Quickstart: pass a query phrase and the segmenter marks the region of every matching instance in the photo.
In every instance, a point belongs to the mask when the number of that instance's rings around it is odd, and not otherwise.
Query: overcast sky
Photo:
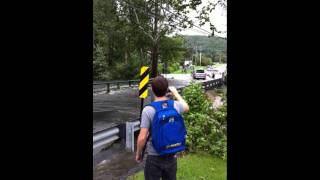
[[[215,26],[217,30],[217,31],[221,31],[225,33],[215,33],[215,35],[217,35],[221,37],[226,37],[227,33],[226,34],[227,28],[227,10],[219,6],[217,6],[215,10],[213,10],[210,14],[210,19],[211,21]],[[199,28],[194,27],[191,29],[186,29],[180,32],[179,33],[179,34],[186,35],[208,35],[208,33],[202,32],[204,31],[199,29]],[[199,21],[195,18],[193,18],[199,14],[195,11],[190,11],[189,15],[188,16],[194,21],[197,26],[199,26]],[[211,1],[209,0],[203,0],[202,4],[196,9],[199,10],[205,5],[208,5],[208,1]],[[211,32],[209,23],[204,24],[206,25],[201,26],[201,28]]]

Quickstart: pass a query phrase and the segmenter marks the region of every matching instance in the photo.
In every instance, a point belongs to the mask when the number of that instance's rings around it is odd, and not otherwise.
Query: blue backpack
[[[149,105],[155,108],[156,112],[153,119],[151,127],[152,144],[156,151],[161,155],[174,154],[181,151],[185,150],[185,143],[187,134],[183,118],[177,111],[174,107],[174,100],[166,100],[164,101],[159,101],[150,103]]]

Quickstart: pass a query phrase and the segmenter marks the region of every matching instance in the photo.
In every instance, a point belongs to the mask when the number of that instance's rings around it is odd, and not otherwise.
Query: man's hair
[[[156,77],[152,80],[151,87],[152,85],[152,91],[154,92],[155,96],[160,97],[165,96],[167,92],[168,86],[168,81],[162,76],[160,75]]]

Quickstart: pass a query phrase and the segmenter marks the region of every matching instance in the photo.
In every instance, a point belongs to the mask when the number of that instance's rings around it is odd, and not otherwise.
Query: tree
[[[129,22],[128,18],[133,19],[132,13],[128,16],[124,16],[123,12],[127,12],[130,11],[129,7],[121,6],[122,10],[118,4],[120,2],[116,0],[94,0],[93,3],[94,12],[93,21],[93,35],[94,39],[93,44],[93,63],[94,79],[107,79],[120,78],[113,73],[113,72],[125,70],[116,68],[123,66],[130,66],[135,65],[137,60],[142,60],[139,64],[141,67],[143,59],[146,59],[146,48],[150,46],[150,44],[142,32],[137,29],[138,28]],[[126,73],[116,72],[121,75],[121,78],[133,78]],[[148,21],[147,16],[144,21]],[[128,62],[131,60],[136,62]],[[138,54],[140,58],[137,57]]]
[[[135,20],[130,19],[130,22],[137,25],[142,32],[148,37],[149,37],[152,43],[151,48],[151,77],[155,77],[157,75],[157,71],[159,52],[159,47],[160,39],[165,35],[174,31],[178,27],[186,28],[189,27],[191,28],[194,24],[188,17],[187,15],[189,11],[188,9],[194,10],[203,2],[200,0],[189,0],[191,1],[183,0],[148,0],[144,1],[138,0],[119,0],[119,5],[126,5],[130,7],[134,15]],[[147,24],[143,24],[141,20],[142,20],[144,15],[138,13],[139,11],[149,15],[151,17],[151,21]],[[203,10],[198,18],[207,22],[210,22],[206,15],[206,10],[210,10],[210,6],[209,8]],[[210,3],[211,9],[213,9],[213,5],[214,4]],[[216,3],[218,4],[222,2]]]
[[[173,59],[176,61],[177,59],[182,60],[181,55],[182,50],[175,48],[180,46],[177,39],[172,42],[166,36],[174,31],[178,28],[191,28],[194,24],[187,16],[189,10],[195,10],[197,6],[201,4],[201,0],[111,0],[93,0],[94,13],[93,20],[93,35],[94,39],[93,44],[94,78],[102,78],[106,79],[119,78],[114,76],[112,72],[120,71],[124,71],[121,66],[133,66],[151,65],[151,77],[156,77],[159,58],[164,62],[168,62]],[[118,73],[123,78],[133,78],[127,73]],[[171,53],[170,49],[176,49],[176,52]],[[167,44],[167,47],[164,48],[163,44]]]
[[[172,63],[176,63],[180,64],[183,62],[184,58],[184,54],[185,54],[187,49],[183,47],[184,43],[184,41],[183,37],[182,37],[176,36],[178,37],[163,37],[160,42],[159,54],[160,56],[161,62],[167,64]]]

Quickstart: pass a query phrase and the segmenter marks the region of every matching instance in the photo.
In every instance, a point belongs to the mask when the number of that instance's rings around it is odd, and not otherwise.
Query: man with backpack
[[[144,107],[141,118],[140,133],[138,137],[137,144],[136,160],[138,163],[142,162],[142,154],[145,144],[148,156],[147,157],[144,172],[145,180],[160,180],[161,177],[164,180],[176,180],[177,162],[175,154],[185,149],[185,139],[187,134],[181,113],[189,111],[189,107],[183,98],[182,98],[174,87],[168,87],[168,81],[162,76],[158,76],[151,82],[152,91],[155,96],[154,102]],[[178,101],[170,100],[166,95],[169,89],[171,93]]]

